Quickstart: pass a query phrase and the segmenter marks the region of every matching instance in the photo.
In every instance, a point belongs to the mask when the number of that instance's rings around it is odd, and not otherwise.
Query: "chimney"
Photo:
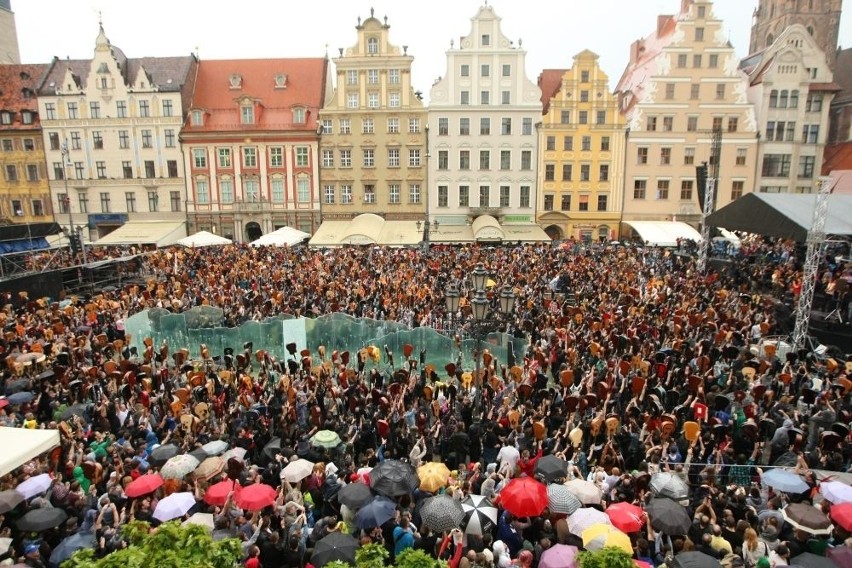
[[[673,17],[669,15],[658,15],[657,22],[657,27],[656,32],[658,37],[663,36],[663,31],[668,21]],[[685,3],[690,0],[684,0]]]
[[[630,55],[630,59],[631,63],[638,63],[641,56],[644,51],[644,39],[638,39],[631,44]]]
[[[695,0],[681,0],[681,14],[686,14],[689,10]]]

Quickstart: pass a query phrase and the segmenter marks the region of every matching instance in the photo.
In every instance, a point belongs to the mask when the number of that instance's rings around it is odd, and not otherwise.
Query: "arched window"
[[[807,28],[806,28],[809,34],[813,37],[814,35],[814,28],[811,26],[807,26]]]
[[[772,33],[768,34],[767,33],[765,47],[769,47],[773,44],[774,40],[774,37]]]
[[[788,91],[783,89],[780,93],[779,102],[778,104],[779,108],[787,108],[788,104]]]
[[[367,53],[372,55],[373,54],[378,54],[379,50],[379,43],[377,38],[372,37],[367,40]]]
[[[778,104],[778,91],[776,90],[772,90],[770,94],[769,103],[769,107],[772,108],[776,108]]]
[[[799,97],[799,91],[797,90],[792,90],[790,93],[789,104],[789,108],[796,108],[798,107]]]

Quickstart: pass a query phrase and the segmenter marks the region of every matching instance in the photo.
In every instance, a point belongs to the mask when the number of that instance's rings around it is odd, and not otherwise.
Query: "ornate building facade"
[[[800,24],[812,38],[817,47],[824,53],[830,70],[834,70],[838,47],[842,0],[759,0],[758,6],[755,10],[748,53],[753,54],[766,49],[775,44],[777,39],[786,29],[795,24]]]

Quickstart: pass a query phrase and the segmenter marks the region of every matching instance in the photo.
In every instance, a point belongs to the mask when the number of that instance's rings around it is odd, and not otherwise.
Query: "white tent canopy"
[[[289,226],[285,226],[265,235],[250,243],[254,246],[294,246],[309,238],[309,234]]]
[[[59,430],[47,430],[4,427],[0,427],[0,447],[5,448],[0,457],[0,476],[4,476],[30,460],[56,447],[60,442]]]
[[[105,245],[138,245],[153,244],[159,247],[167,246],[186,236],[186,223],[182,221],[132,221],[126,223],[92,244],[96,246]]]
[[[229,239],[212,233],[207,231],[200,231],[196,233],[178,240],[175,244],[176,244],[188,247],[198,247],[215,246],[232,244],[233,241]]]
[[[677,239],[690,240],[697,242],[701,241],[701,236],[696,229],[686,223],[674,221],[624,221],[625,224],[633,228],[633,229],[648,246],[672,247],[677,246]]]

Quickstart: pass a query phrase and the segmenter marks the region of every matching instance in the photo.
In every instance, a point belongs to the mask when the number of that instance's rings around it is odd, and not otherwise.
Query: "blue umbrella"
[[[54,567],[57,567],[71,557],[78,550],[89,548],[95,548],[96,544],[96,540],[95,535],[89,532],[81,532],[70,536],[64,539],[52,552],[49,559],[49,564]]]
[[[802,493],[809,490],[809,486],[798,475],[779,468],[775,468],[765,472],[762,476],[761,482],[779,491],[794,494]]]
[[[379,527],[395,516],[396,503],[388,499],[379,497],[375,499],[370,503],[364,506],[356,513],[355,518],[356,526],[360,529],[370,529],[375,527]]]
[[[34,393],[27,391],[19,392],[9,395],[7,399],[11,405],[18,405],[28,403],[32,401],[35,397]]]

